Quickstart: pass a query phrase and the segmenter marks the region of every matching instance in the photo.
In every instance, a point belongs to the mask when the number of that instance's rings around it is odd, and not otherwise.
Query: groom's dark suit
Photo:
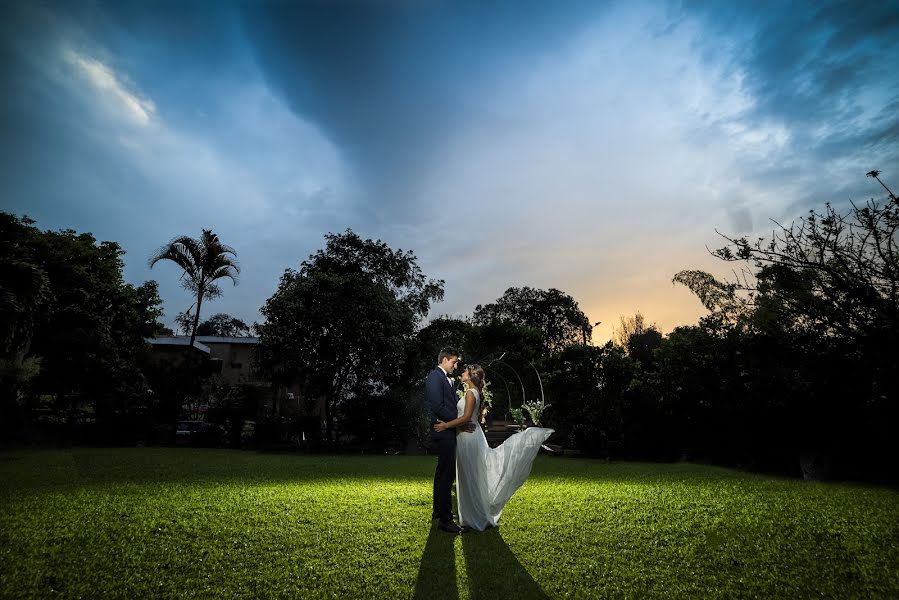
[[[431,422],[431,434],[432,446],[437,453],[438,459],[433,488],[433,511],[442,523],[452,522],[452,508],[451,495],[456,468],[455,461],[456,439],[456,429],[448,429],[438,433],[433,428],[438,419],[447,423],[457,418],[457,397],[443,370],[437,366],[426,378],[425,385],[427,402],[433,414]]]

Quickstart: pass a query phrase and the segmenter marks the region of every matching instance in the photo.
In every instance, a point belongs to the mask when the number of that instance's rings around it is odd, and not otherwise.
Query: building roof
[[[213,336],[197,336],[195,340],[208,344],[212,343],[215,344],[249,344],[253,345],[258,344],[260,338],[256,337]]]
[[[147,342],[154,346],[187,346],[189,343],[189,336],[160,336],[162,337],[147,338]],[[200,339],[198,336],[194,342],[193,346],[199,350],[206,353],[210,353],[210,348],[202,343],[200,343]]]

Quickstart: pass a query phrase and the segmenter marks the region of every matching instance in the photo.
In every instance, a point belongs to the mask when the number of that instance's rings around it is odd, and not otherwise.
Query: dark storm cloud
[[[695,11],[704,18],[709,33],[718,33],[738,45],[732,55],[733,67],[744,69],[748,77],[746,85],[756,102],[755,117],[778,117],[796,123],[810,123],[852,111],[859,92],[874,83],[896,84],[894,64],[899,55],[899,2],[893,0],[884,2],[794,2],[712,3],[700,5]],[[721,49],[721,38],[710,37],[707,52],[712,54]]]
[[[352,1],[344,2],[246,3],[242,10],[246,33],[272,87],[282,92],[296,113],[317,123],[356,168],[375,200],[389,202],[410,175],[409,170],[425,165],[445,136],[463,121],[485,116],[483,99],[495,81],[529,68],[541,54],[550,53],[601,10],[590,2],[549,3],[536,1],[486,4],[479,2],[436,2],[408,3]]]
[[[776,154],[776,165],[762,161],[750,166],[754,180],[773,186],[795,180],[799,172],[816,176],[792,207],[820,204],[822,198],[844,200],[861,186],[848,183],[859,182],[866,169],[897,164],[899,157],[899,69],[899,2],[892,0],[881,2],[742,2],[687,4],[686,14],[700,18],[707,33],[701,46],[709,62],[726,59],[727,67],[744,75],[742,84],[752,103],[739,118],[746,123],[783,125],[790,135],[787,150]],[[848,170],[833,165],[852,163]]]

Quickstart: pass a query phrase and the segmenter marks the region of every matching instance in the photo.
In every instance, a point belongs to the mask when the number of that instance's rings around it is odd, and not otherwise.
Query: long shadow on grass
[[[422,558],[413,598],[419,600],[441,598],[458,598],[458,591],[456,581],[454,546],[455,536],[439,530],[435,521],[432,525]]]
[[[494,600],[498,598],[513,598],[517,600],[544,599],[549,600],[547,596],[518,560],[502,537],[498,528],[492,528],[482,532],[469,531],[462,535],[462,542],[470,591],[470,598],[475,599],[482,598]]]

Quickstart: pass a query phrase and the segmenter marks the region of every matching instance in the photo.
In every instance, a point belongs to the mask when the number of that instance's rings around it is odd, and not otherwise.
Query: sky
[[[33,217],[40,228],[85,231],[123,246],[127,282],[159,281],[167,325],[193,302],[173,263],[146,264],[153,251],[174,237],[212,229],[238,252],[240,284],[224,283],[224,296],[204,305],[204,318],[221,311],[250,322],[263,320],[258,310],[275,291],[281,274],[324,246],[324,234],[347,230],[414,252],[426,276],[445,280],[445,297],[428,315],[463,317],[512,286],[557,288],[573,296],[595,327],[594,343],[606,341],[620,317],[639,311],[666,333],[706,314],[698,299],[671,279],[681,269],[702,269],[724,278],[734,269],[708,252],[724,244],[721,235],[771,236],[773,221],[788,223],[828,202],[844,210],[852,200],[884,199],[885,191],[865,173],[878,168],[887,184],[899,185],[899,0],[839,2],[680,2],[355,0],[287,2],[1,1],[0,6],[0,210]]]

